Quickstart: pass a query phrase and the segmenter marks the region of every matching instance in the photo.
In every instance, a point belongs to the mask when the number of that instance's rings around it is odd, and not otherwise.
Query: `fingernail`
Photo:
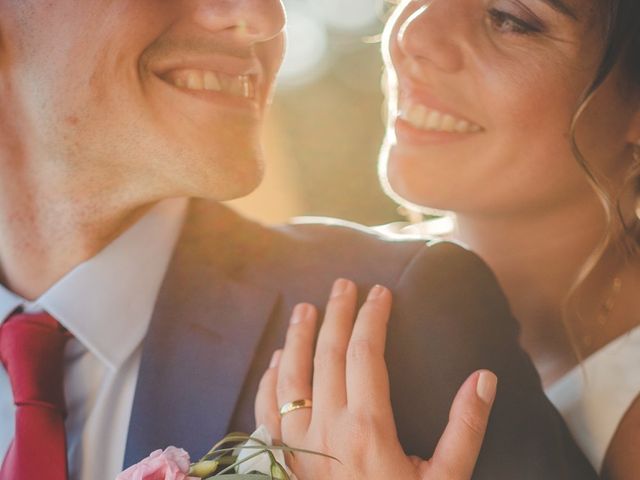
[[[291,319],[291,325],[296,325],[300,323],[307,317],[309,313],[309,309],[308,305],[304,304],[299,304],[294,308]]]
[[[496,375],[491,372],[487,371],[482,371],[479,376],[477,383],[476,390],[478,396],[482,401],[488,405],[492,404],[495,398],[497,389],[497,379]]]
[[[279,365],[282,353],[282,350],[276,350],[272,356],[270,364],[270,368],[275,368]]]
[[[375,285],[371,290],[368,297],[368,300],[375,300],[383,296],[386,291],[386,288],[379,285]]]
[[[347,290],[349,286],[349,281],[348,281],[344,279],[339,279],[334,282],[333,287],[331,293],[331,298],[342,295],[342,294],[346,293]]]

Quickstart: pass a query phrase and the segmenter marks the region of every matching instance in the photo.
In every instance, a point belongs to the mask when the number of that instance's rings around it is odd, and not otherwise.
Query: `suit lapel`
[[[239,396],[261,338],[278,298],[278,292],[266,282],[259,281],[254,271],[262,248],[261,236],[246,230],[256,230],[256,225],[242,219],[223,207],[205,202],[193,202],[190,211],[160,294],[145,342],[133,406],[125,455],[125,467],[137,462],[156,449],[172,445],[184,448],[195,458],[205,453],[212,444],[226,434]]]

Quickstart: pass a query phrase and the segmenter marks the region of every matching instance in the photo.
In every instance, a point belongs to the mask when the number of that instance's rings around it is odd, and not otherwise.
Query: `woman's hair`
[[[563,316],[576,352],[580,356],[576,342],[568,323],[569,319],[578,314],[577,310],[572,311],[572,301],[576,298],[580,287],[602,259],[605,252],[612,246],[621,247],[628,260],[639,251],[638,221],[628,224],[621,208],[621,193],[633,187],[636,195],[640,195],[640,167],[635,160],[628,171],[620,193],[613,196],[606,179],[595,171],[581,152],[576,136],[576,129],[582,115],[599,88],[618,65],[624,76],[624,88],[633,93],[637,99],[640,94],[640,0],[596,0],[599,4],[597,9],[603,17],[603,55],[592,82],[584,92],[572,122],[571,131],[571,138],[574,156],[586,174],[591,184],[603,205],[607,223],[606,232],[598,245],[582,266],[570,291],[566,297]],[[618,224],[623,228],[615,228]]]

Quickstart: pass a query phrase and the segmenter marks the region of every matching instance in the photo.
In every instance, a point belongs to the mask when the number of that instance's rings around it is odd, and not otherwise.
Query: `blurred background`
[[[377,179],[377,156],[384,132],[381,112],[383,101],[380,85],[382,71],[379,38],[388,9],[386,0],[284,0],[288,18],[288,50],[279,80],[279,85],[265,134],[267,169],[264,183],[255,193],[232,204],[248,216],[267,223],[281,223],[294,216],[306,215],[339,217],[369,225],[386,223],[401,219],[396,205],[383,194]]]

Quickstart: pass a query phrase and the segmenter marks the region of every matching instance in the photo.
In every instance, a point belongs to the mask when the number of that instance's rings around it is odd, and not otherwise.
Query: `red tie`
[[[0,359],[6,368],[11,382],[16,408],[15,436],[0,470],[0,480],[34,480],[40,478],[51,480],[68,480],[64,420],[66,413],[63,386],[63,371],[64,347],[70,336],[57,321],[47,314],[28,315],[18,314],[9,318],[0,328]]]

